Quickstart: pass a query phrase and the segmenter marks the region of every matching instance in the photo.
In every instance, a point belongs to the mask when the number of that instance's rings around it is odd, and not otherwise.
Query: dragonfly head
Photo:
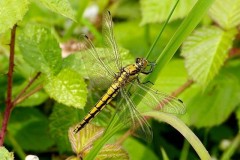
[[[136,64],[138,68],[140,68],[141,71],[145,69],[148,65],[148,61],[144,58],[136,58]]]

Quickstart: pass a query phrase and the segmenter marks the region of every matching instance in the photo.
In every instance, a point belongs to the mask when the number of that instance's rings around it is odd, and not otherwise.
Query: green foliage
[[[238,120],[238,126],[240,129],[240,107],[238,107],[236,111],[236,115]]]
[[[187,104],[192,107],[188,109],[188,116],[187,114],[188,119],[187,121],[189,125],[193,125],[197,127],[209,127],[221,124],[230,116],[240,102],[239,97],[240,95],[239,90],[240,88],[239,81],[234,75],[234,73],[227,73],[231,70],[227,70],[225,73],[223,72],[218,75],[207,87],[204,93],[196,87],[191,89],[185,93],[188,97],[194,92],[195,92],[194,96],[193,96],[187,100],[188,102]]]
[[[120,147],[122,146],[114,145],[105,145],[99,153],[97,157],[95,158],[100,159],[101,159],[105,160],[103,159],[120,160],[118,159],[125,160],[129,160],[129,157],[126,151],[122,148]]]
[[[161,1],[157,0],[141,0],[140,3],[141,4],[142,18],[141,24],[143,25],[144,24],[160,22],[166,21],[169,14],[174,5],[175,5],[176,1],[162,0]],[[174,20],[185,17],[189,12],[192,8],[193,6],[196,2],[196,0],[180,0],[178,5],[174,12],[174,13],[170,21],[174,21]]]
[[[201,159],[209,159],[211,158],[207,150],[206,150],[201,142],[193,132],[182,122],[177,119],[178,118],[172,115],[164,114],[160,112],[149,112],[145,113],[146,116],[150,116],[159,121],[164,121],[171,125],[172,126],[176,129],[185,137],[195,150],[198,154]]]
[[[4,33],[5,32],[9,29],[13,27],[13,25],[22,20],[28,9],[29,1],[27,0],[17,1],[19,0],[4,0],[0,1],[1,10],[0,11],[1,22],[0,23],[0,33]]]
[[[48,74],[56,74],[60,71],[62,63],[59,45],[54,36],[52,35],[50,30],[46,28],[42,27],[38,25],[27,25],[21,33],[18,39],[19,46],[24,59],[27,63],[37,71],[39,71]]]
[[[204,27],[199,29],[198,29],[184,42],[181,55],[185,58],[185,67],[187,68],[189,76],[190,77],[199,84],[204,85],[208,84],[218,72],[221,67],[228,56],[227,54],[232,45],[232,42],[236,34],[236,30],[235,29],[227,31],[224,31],[219,28],[215,27]]]
[[[240,23],[240,1],[238,0],[229,0],[223,1],[226,3],[222,3],[222,1],[218,0],[216,0],[209,11],[209,15],[211,16],[213,20],[223,28],[229,30],[229,29],[237,27]]]
[[[75,21],[76,21],[75,18],[75,14],[73,9],[72,9],[70,4],[68,0],[40,0],[41,5],[42,4],[46,7],[52,11],[62,15]]]
[[[176,52],[185,39],[194,29],[200,21],[202,19],[203,15],[210,6],[212,4],[213,0],[211,1],[207,1],[201,0],[203,1],[198,1],[194,6],[191,11],[181,24],[168,43],[164,49],[158,57],[156,61],[157,64],[154,71],[153,72],[149,77],[151,77],[151,80],[155,80],[158,78],[157,77],[162,69],[170,60]]]
[[[99,15],[90,20],[86,18],[95,12],[92,1],[65,0],[15,1],[0,1],[0,37],[0,99],[1,111],[0,122],[4,120],[6,113],[2,111],[9,105],[5,103],[8,91],[12,89],[8,84],[9,53],[11,48],[15,55],[15,59],[13,67],[12,96],[13,107],[5,136],[4,147],[0,147],[0,159],[13,159],[13,153],[7,152],[13,149],[16,159],[24,159],[27,153],[34,152],[40,159],[49,158],[54,154],[56,159],[76,159],[83,158],[87,160],[98,159],[170,159],[175,156],[182,159],[210,159],[209,153],[213,158],[222,159],[235,159],[239,158],[240,99],[239,44],[240,0],[229,0],[225,1],[217,0],[186,0],[172,1],[168,0],[112,1],[107,0],[96,2]],[[126,130],[129,125],[118,121],[127,121],[118,117],[114,111],[121,112],[122,108],[115,108],[119,101],[118,97],[92,121],[100,126],[89,124],[77,134],[73,134],[72,127],[81,121],[88,111],[99,99],[109,85],[93,85],[92,81],[107,83],[96,67],[94,60],[82,56],[85,51],[81,51],[81,42],[78,37],[83,33],[88,35],[95,45],[101,59],[106,60],[106,50],[98,44],[101,40],[101,15],[104,10],[111,10],[114,22],[114,32],[120,51],[123,66],[134,63],[134,57],[144,57],[164,25],[159,23],[164,22],[168,23],[150,54],[149,61],[156,63],[154,70],[148,77],[139,76],[141,82],[151,81],[147,85],[155,84],[152,88],[181,98],[187,108],[186,114],[178,118],[172,115],[158,112],[144,103],[144,107],[151,111],[147,113],[138,106],[138,111],[143,115],[156,120],[150,121],[154,135],[154,139],[150,144],[130,136],[135,134]],[[11,44],[9,48],[11,29],[17,23],[15,49]],[[167,19],[172,9],[177,4],[169,23]],[[133,99],[136,104],[140,103],[141,99],[148,97],[139,96],[140,98]],[[192,132],[182,121],[193,128]],[[206,148],[201,144],[203,140]],[[168,124],[159,124],[163,121]],[[87,70],[82,69],[87,65]],[[180,132],[184,137],[179,136]]]
[[[138,141],[132,138],[128,138],[125,142],[124,144],[124,148],[128,151],[130,159],[132,160],[147,159],[150,157],[151,157],[151,160],[157,160],[158,158],[153,151],[149,149],[146,145],[144,145]]]
[[[70,148],[70,143],[68,137],[68,130],[71,126],[79,121],[78,116],[80,111],[74,108],[70,108],[70,107],[59,104],[56,104],[53,109],[53,111],[50,117],[50,122],[49,126],[50,128],[50,132],[52,137],[55,141],[57,145],[60,152],[63,152],[70,151],[71,147]]]
[[[68,106],[72,106],[78,108],[83,108],[86,102],[86,93],[87,95],[86,85],[84,82],[83,78],[76,72],[72,70],[68,69],[64,69],[56,76],[47,76],[46,83],[44,87],[46,91],[49,95],[51,97],[60,103],[62,103]]]
[[[14,157],[13,153],[8,151],[5,147],[0,147],[0,159],[3,160],[13,160],[14,158]]]
[[[184,67],[184,63],[182,60],[178,59],[173,59],[175,60],[171,60],[168,65],[164,68],[160,74],[160,75],[156,81],[153,87],[159,89],[164,92],[169,94],[174,90],[183,84],[187,79],[187,75],[186,71]],[[175,79],[175,81],[172,81],[172,79]],[[185,103],[185,99],[181,99],[184,101]]]
[[[48,96],[44,91],[40,91],[36,93],[35,93],[31,96],[26,99],[17,105],[18,106],[26,107],[30,107],[37,106],[43,103],[47,100]],[[23,89],[27,84],[27,82],[25,82],[19,85],[14,86],[13,89],[13,96],[16,97],[20,91],[24,90]]]
[[[77,154],[83,154],[84,156],[86,150],[89,150],[89,147],[90,149],[94,141],[103,135],[104,129],[100,127],[95,126],[90,124],[91,125],[87,125],[84,129],[80,131],[76,134],[73,133],[73,129],[75,128],[70,128],[68,134],[71,144],[73,151]]]
[[[12,116],[8,129],[11,135],[13,135],[15,139],[24,150],[35,151],[43,151],[47,149],[53,145],[53,141],[49,135],[48,124],[49,123],[47,118],[46,115],[44,115],[38,110],[34,108],[17,108],[13,111]],[[38,143],[35,143],[37,139]]]
[[[68,133],[72,148],[76,155],[80,155],[83,158],[87,155],[92,148],[92,146],[94,142],[95,141],[102,136],[104,132],[104,128],[92,125],[93,124],[90,124],[88,125],[76,134],[74,134],[73,130],[74,128],[72,127],[70,128]],[[124,160],[130,159],[128,157],[128,153],[124,150],[123,149],[120,145],[116,144],[106,144],[99,153],[96,158],[99,159],[111,159],[115,160],[119,159]]]

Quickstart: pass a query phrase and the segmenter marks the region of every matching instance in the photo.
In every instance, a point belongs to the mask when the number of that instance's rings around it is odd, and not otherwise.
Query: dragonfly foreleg
[[[155,84],[150,81],[142,82],[141,83],[139,77],[135,78],[137,79],[137,83],[141,85],[142,84],[147,84],[149,83],[153,85]]]
[[[154,68],[155,64],[156,63],[149,63],[148,66],[150,65],[150,69],[147,71],[141,71],[141,73],[146,74],[146,75],[152,72]]]

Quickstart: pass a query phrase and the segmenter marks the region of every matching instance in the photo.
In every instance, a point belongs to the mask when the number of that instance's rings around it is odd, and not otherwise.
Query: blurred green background
[[[87,87],[88,82],[84,81],[85,74],[82,68],[82,63],[77,53],[77,45],[81,34],[87,34],[96,46],[101,48],[102,36],[101,32],[102,20],[102,14],[107,10],[111,11],[114,23],[113,27],[115,39],[121,51],[124,63],[134,63],[135,57],[145,57],[151,46],[161,30],[176,2],[172,0],[81,0],[52,0],[28,1],[6,0],[0,2],[0,17],[1,21],[0,26],[0,121],[3,122],[7,89],[7,77],[9,61],[9,45],[12,25],[17,24],[14,70],[13,75],[13,101],[38,71],[42,73],[27,90],[13,109],[8,126],[4,146],[9,151],[14,152],[15,159],[23,159],[30,154],[36,155],[41,159],[74,159],[76,155],[72,149],[68,137],[68,128],[79,122],[104,92],[107,87],[99,89]],[[180,97],[186,106],[186,114],[178,116],[195,134],[200,140],[213,159],[240,159],[240,136],[239,132],[240,122],[240,51],[239,46],[240,0],[215,0],[207,12],[201,13],[200,22],[191,34],[184,38],[181,46],[176,52],[169,63],[165,65],[157,75],[157,79],[153,82],[155,89]],[[149,144],[138,138],[130,137],[123,142],[123,146],[125,157],[120,157],[114,159],[152,159],[200,159],[195,151],[184,137],[175,129],[167,124],[152,119],[149,121],[153,132],[153,141]],[[180,0],[150,56],[148,61],[155,62],[171,39],[178,42],[180,38],[172,39],[182,23],[187,17],[192,16],[197,12],[190,12],[194,5],[201,2],[207,6],[207,2],[203,0]],[[106,126],[112,114],[111,109],[108,108],[94,120],[95,124]],[[193,22],[189,20],[187,25],[191,26]],[[0,151],[5,154],[5,149]]]

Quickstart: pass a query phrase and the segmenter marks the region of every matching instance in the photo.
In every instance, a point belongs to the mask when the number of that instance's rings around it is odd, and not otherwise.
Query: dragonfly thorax
[[[136,63],[128,65],[125,67],[124,67],[122,71],[127,73],[128,76],[132,77],[132,78],[136,76],[140,73],[144,72],[144,71],[146,68],[148,64],[148,61],[146,59],[142,58],[136,58]]]

